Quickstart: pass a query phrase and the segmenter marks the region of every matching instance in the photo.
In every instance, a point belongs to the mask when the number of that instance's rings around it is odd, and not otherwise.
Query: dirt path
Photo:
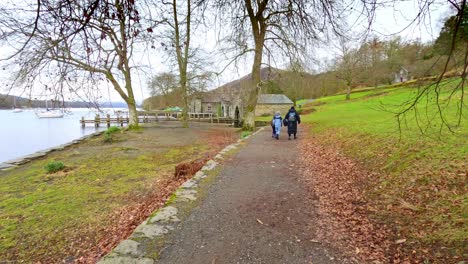
[[[286,136],[278,141],[270,138],[270,130],[266,129],[250,139],[247,145],[230,160],[226,161],[219,176],[210,188],[206,197],[193,211],[165,240],[165,245],[160,255],[159,263],[346,263],[337,251],[329,248],[316,240],[317,199],[300,184],[298,172],[294,169],[299,161],[296,157],[298,144],[301,139],[288,141]]]

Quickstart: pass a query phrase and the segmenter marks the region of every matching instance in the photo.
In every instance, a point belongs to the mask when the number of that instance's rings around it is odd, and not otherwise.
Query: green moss
[[[168,199],[169,200],[167,200],[165,205],[168,206],[166,205],[171,205],[176,200],[177,196],[174,192]]]

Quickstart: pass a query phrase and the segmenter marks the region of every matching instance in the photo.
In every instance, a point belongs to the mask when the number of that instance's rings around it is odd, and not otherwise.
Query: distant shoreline
[[[0,109],[4,109],[21,108],[45,108],[46,102],[45,100],[38,100],[15,96],[10,95],[0,94]],[[80,101],[69,101],[53,100],[49,100],[48,103],[51,108],[96,108],[96,104],[88,102]],[[128,105],[124,102],[118,102],[103,102],[99,103],[98,107],[101,108],[128,108]]]

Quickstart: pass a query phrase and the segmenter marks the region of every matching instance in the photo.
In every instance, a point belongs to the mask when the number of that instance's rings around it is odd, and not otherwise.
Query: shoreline
[[[59,144],[59,145],[41,150],[22,156],[6,161],[0,162],[0,171],[4,171],[16,168],[18,166],[29,162],[46,156],[50,153],[55,151],[62,150],[68,147],[79,143],[90,138],[101,135],[106,130],[101,130],[103,131],[98,131],[78,138],[63,144]]]
[[[128,130],[122,133],[114,133],[112,142],[106,142],[99,132],[85,136],[61,146],[47,149],[47,157],[35,158],[24,164],[0,172],[3,183],[1,187],[2,198],[0,220],[1,230],[0,255],[1,259],[25,262],[55,263],[64,260],[87,260],[83,263],[95,263],[106,252],[123,240],[157,208],[165,203],[172,193],[186,180],[184,175],[175,178],[174,169],[181,164],[191,164],[211,157],[227,145],[239,139],[238,130],[222,125],[213,125],[202,123],[194,123],[189,131],[176,122],[162,122],[137,130]],[[55,173],[48,173],[43,166],[50,160],[62,161],[66,169]]]

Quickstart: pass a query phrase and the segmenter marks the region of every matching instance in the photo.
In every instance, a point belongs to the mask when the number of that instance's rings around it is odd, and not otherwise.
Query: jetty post
[[[95,119],[95,127],[98,128],[100,123],[100,118],[99,114],[96,114]]]

